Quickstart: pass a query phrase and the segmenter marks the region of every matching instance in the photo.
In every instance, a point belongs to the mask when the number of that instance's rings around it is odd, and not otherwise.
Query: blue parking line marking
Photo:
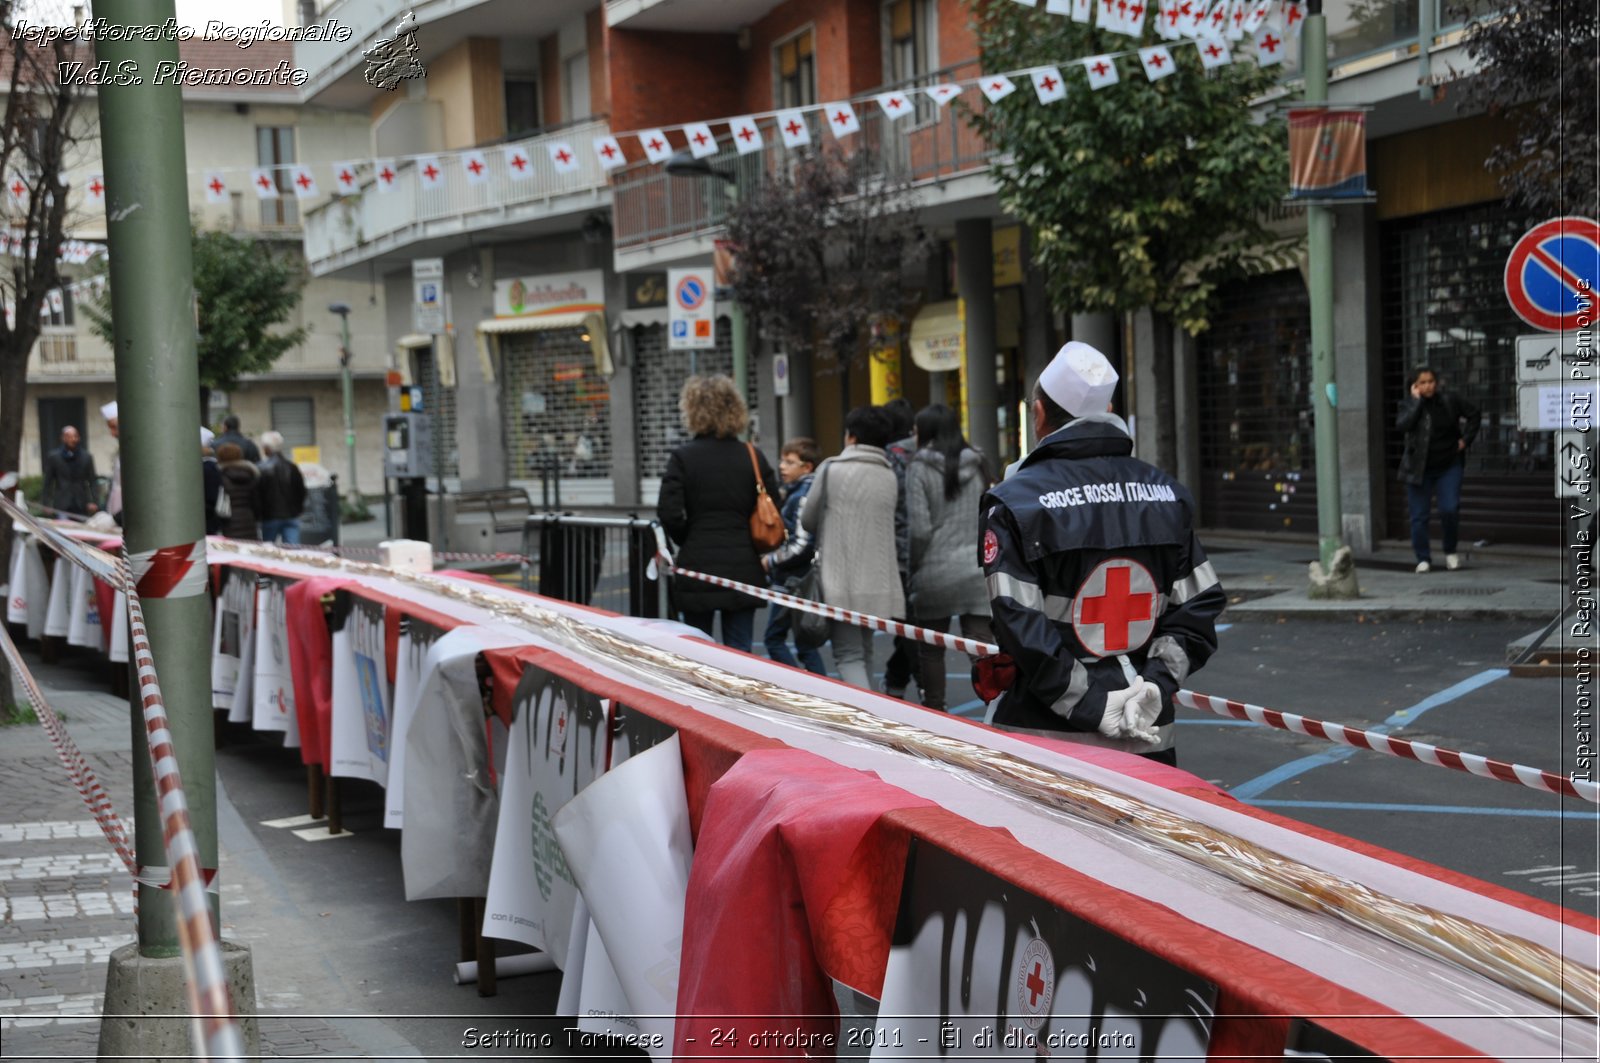
[[[986,704],[980,699],[973,699],[960,705],[949,708],[950,714],[965,716],[981,716]]]
[[[1234,796],[1247,801],[1255,798],[1273,787],[1317,768],[1346,760],[1360,751],[1352,747],[1333,746],[1326,750],[1291,761],[1230,789]],[[1370,730],[1380,733],[1387,733],[1412,723],[1429,710],[1457,699],[1510,674],[1508,669],[1497,668],[1486,670],[1397,712]]]
[[[1229,630],[1234,625],[1230,623],[1216,624],[1214,630],[1218,632]]]
[[[1560,819],[1591,822],[1600,821],[1600,812],[1585,812],[1554,810],[1516,809],[1470,806],[1425,805],[1421,804],[1262,799],[1246,801],[1253,806],[1265,808],[1351,810],[1356,811],[1383,811],[1436,814],[1481,815]]]

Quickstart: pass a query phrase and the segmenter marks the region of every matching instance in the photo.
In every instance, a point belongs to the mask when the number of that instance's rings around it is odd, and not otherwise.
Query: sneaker
[[[1446,555],[1446,564],[1447,570],[1454,571],[1460,569],[1462,562],[1461,555],[1457,553],[1450,553]]]
[[[1417,563],[1414,571],[1419,574],[1424,574],[1431,571],[1431,565],[1429,561],[1424,560]]]

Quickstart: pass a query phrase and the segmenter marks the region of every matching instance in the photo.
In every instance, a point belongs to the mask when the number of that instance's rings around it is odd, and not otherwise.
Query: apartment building
[[[182,90],[190,208],[199,225],[268,243],[286,255],[300,254],[304,211],[319,199],[297,197],[291,178],[295,164],[319,173],[346,156],[351,138],[365,138],[365,122],[343,111],[303,104],[294,85],[189,85]],[[313,277],[304,289],[298,310],[286,327],[307,326],[307,340],[286,353],[269,372],[245,376],[232,391],[213,391],[207,419],[215,423],[230,411],[239,415],[247,434],[278,429],[290,446],[316,447],[321,463],[345,480],[349,469],[342,388],[340,320],[326,309],[333,302],[349,305],[359,490],[374,493],[382,490],[381,415],[386,406],[386,366],[381,291],[363,278]],[[27,417],[21,463],[24,475],[40,471],[42,454],[57,445],[61,426],[78,425],[104,469],[116,447],[97,411],[117,394],[111,348],[91,332],[79,303],[94,296],[85,265],[67,266],[71,278],[50,306],[52,316],[29,362]],[[241,67],[270,71],[293,60],[292,44],[261,40],[244,49],[232,42],[191,39],[180,44],[180,59],[196,68]],[[81,119],[89,129],[67,171],[75,197],[85,197],[91,178],[102,173],[92,96]],[[103,211],[83,205],[71,237],[103,248],[106,226]],[[272,198],[261,198],[250,183],[252,169],[273,173]],[[332,190],[319,186],[321,200]]]

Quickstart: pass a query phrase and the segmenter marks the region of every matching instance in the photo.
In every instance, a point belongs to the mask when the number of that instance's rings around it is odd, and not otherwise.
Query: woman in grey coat
[[[989,593],[978,557],[981,519],[980,501],[991,480],[980,452],[965,443],[956,411],[937,403],[922,410],[916,418],[917,450],[906,472],[906,492],[910,545],[909,611],[915,625],[948,632],[953,617],[959,617],[962,636],[987,642],[993,641]],[[940,647],[918,642],[919,682],[924,707],[946,710],[946,652]]]
[[[898,502],[898,483],[884,448],[890,442],[891,426],[888,416],[878,407],[857,407],[845,419],[845,450],[820,466],[800,514],[800,522],[807,535],[821,543],[817,563],[821,565],[822,597],[826,604],[883,617],[904,616],[904,594],[900,583],[895,536],[895,515]],[[871,690],[873,630],[835,620],[829,629],[835,664],[843,681]]]

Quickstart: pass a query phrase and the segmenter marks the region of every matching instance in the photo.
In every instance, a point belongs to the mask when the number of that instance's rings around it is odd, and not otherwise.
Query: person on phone
[[[1477,406],[1443,389],[1433,368],[1425,365],[1414,368],[1408,381],[1409,396],[1401,402],[1397,423],[1405,441],[1398,476],[1407,486],[1412,545],[1419,575],[1432,569],[1429,529],[1433,499],[1437,497],[1446,569],[1459,570],[1462,560],[1458,550],[1460,503],[1466,452],[1478,433],[1480,416]]]

